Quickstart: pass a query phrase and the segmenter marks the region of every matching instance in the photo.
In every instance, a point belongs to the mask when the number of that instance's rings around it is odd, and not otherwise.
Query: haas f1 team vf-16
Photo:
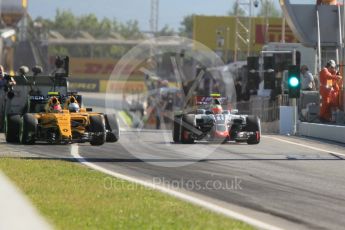
[[[261,132],[260,120],[257,116],[249,115],[239,115],[237,110],[224,110],[223,107],[227,104],[227,99],[223,97],[217,96],[203,97],[205,96],[197,96],[195,102],[197,108],[192,112],[179,114],[174,116],[173,139],[174,142],[189,143],[193,143],[200,140],[225,142],[229,141],[242,142],[246,142],[249,144],[257,144],[260,142]]]

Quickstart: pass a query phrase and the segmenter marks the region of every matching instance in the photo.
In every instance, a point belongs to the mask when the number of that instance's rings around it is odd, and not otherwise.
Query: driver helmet
[[[70,103],[68,107],[69,111],[72,112],[79,112],[80,111],[80,107],[79,107],[78,103]]]
[[[51,112],[56,113],[62,112],[62,109],[58,99],[56,97],[52,97],[49,103],[50,105],[50,110]]]
[[[213,107],[212,105],[212,110],[213,114],[222,114],[223,110],[221,105],[214,105]]]
[[[61,105],[59,104],[54,105],[52,107],[52,111],[55,112],[61,112],[62,110]]]

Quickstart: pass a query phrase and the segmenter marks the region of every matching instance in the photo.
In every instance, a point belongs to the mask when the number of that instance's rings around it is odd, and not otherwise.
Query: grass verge
[[[230,219],[156,191],[141,186],[108,176],[83,166],[78,163],[55,160],[1,158],[0,169],[27,195],[42,214],[58,229],[241,229],[252,229],[252,227],[244,223]]]

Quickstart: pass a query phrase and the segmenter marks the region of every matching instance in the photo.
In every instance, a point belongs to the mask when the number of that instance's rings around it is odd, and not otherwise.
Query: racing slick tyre
[[[173,129],[173,140],[176,144],[177,143],[181,141],[181,135],[182,131],[181,129],[182,117],[180,116],[174,116]]]
[[[21,118],[20,115],[9,115],[5,116],[4,128],[4,132],[6,137],[6,142],[11,143],[19,143],[19,131],[21,122]]]
[[[260,141],[261,132],[260,125],[260,119],[256,116],[249,115],[246,119],[246,123],[247,123],[246,127],[246,131],[249,132],[253,132],[256,134],[251,136],[250,136],[247,141],[247,144],[258,144]]]
[[[91,145],[96,146],[102,145],[105,143],[106,139],[106,129],[103,115],[93,115],[95,116],[90,116],[90,123],[89,130],[92,134],[92,137],[90,143]]]
[[[35,142],[35,134],[36,136],[38,122],[35,116],[32,114],[26,113],[28,114],[24,114],[21,120],[21,124],[19,132],[19,135],[20,143],[28,145],[29,144],[34,144]]]
[[[120,134],[119,131],[119,127],[117,119],[115,114],[106,114],[104,115],[106,130],[106,142],[117,142],[119,139]]]
[[[193,131],[192,129],[196,127],[195,120],[195,115],[193,114],[184,114],[182,117],[181,137],[181,143],[186,144],[192,144],[196,141],[191,137],[190,133],[194,132]]]
[[[6,115],[4,114],[1,115],[3,116],[0,115],[1,116],[0,121],[1,123],[0,128],[0,132],[5,132],[5,123],[6,117],[5,119]]]

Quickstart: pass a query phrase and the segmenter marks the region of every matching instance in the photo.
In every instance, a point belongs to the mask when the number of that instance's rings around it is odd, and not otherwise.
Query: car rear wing
[[[195,99],[195,105],[207,105],[214,104],[216,100],[218,101],[220,105],[227,105],[228,103],[228,99],[227,97],[213,96],[196,96]]]

